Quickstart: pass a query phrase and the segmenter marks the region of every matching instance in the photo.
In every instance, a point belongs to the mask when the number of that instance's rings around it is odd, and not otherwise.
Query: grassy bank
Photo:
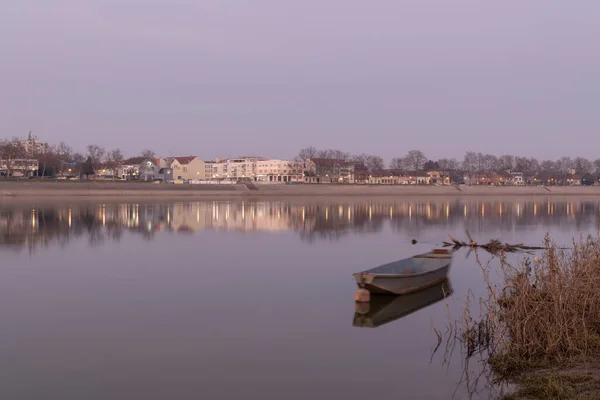
[[[501,254],[502,282],[497,286],[490,281],[490,268],[481,264],[488,287],[488,298],[481,301],[482,313],[476,317],[472,315],[468,305],[462,320],[459,337],[467,349],[467,355],[483,350],[488,356],[488,362],[496,379],[512,381],[517,384],[517,390],[505,399],[600,399],[600,237],[589,237],[573,243],[572,249],[559,249],[546,237],[546,250],[537,257],[526,257],[520,265],[514,266],[508,264]]]

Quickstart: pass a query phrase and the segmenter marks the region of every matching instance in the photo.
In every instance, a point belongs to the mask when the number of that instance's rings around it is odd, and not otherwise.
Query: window
[[[183,170],[184,173],[188,172],[188,170],[187,166],[185,166],[184,165]]]

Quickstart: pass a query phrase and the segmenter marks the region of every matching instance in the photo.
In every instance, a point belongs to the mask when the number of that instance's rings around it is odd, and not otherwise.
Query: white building
[[[519,172],[511,172],[511,183],[514,185],[524,185],[524,178],[523,173]]]
[[[117,176],[122,179],[129,180],[153,180],[155,175],[158,173],[159,168],[156,164],[156,159],[148,159],[142,156],[137,157],[133,157],[123,161],[121,167],[117,169]],[[113,171],[109,171],[111,176]]]
[[[205,179],[210,180],[214,178],[216,174],[216,163],[213,161],[205,161]]]
[[[304,162],[299,162],[287,160],[261,160],[256,162],[256,173],[254,176],[254,181],[259,182],[298,182],[303,181],[304,169]]]
[[[20,141],[20,143],[23,147],[28,158],[35,157],[35,155],[42,154],[46,152],[50,147],[47,142],[43,142],[30,134],[28,138]]]
[[[304,169],[304,163],[287,160],[272,160],[261,157],[237,157],[239,158],[221,159],[217,158],[214,162],[206,162],[206,173],[207,179],[214,179],[221,180],[225,179],[238,180],[249,180],[257,182],[296,182],[303,181]]]
[[[13,159],[10,163],[10,168],[12,176],[16,177],[33,175],[33,173],[39,169],[39,165],[37,160],[33,159]],[[6,160],[0,159],[0,176],[4,176],[8,175],[9,171],[9,166]]]
[[[256,174],[256,162],[265,159],[261,157],[237,157],[239,158],[223,159],[217,158],[213,164],[212,162],[212,179],[225,179],[242,180],[253,179]]]

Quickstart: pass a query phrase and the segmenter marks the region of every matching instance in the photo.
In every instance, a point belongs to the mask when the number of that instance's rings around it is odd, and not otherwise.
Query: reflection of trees
[[[4,210],[0,211],[0,245],[4,247],[19,249],[27,246],[30,250],[36,247],[46,247],[50,245],[53,240],[57,240],[58,244],[64,247],[68,242],[69,230],[61,222],[56,210],[40,210],[30,209],[26,211],[12,210]]]
[[[95,246],[104,243],[107,239],[120,240],[124,232],[128,231],[141,234],[145,238],[152,238],[154,232],[146,226],[142,226],[137,215],[140,206],[132,205],[117,205],[113,206],[93,206],[50,208],[16,208],[0,211],[0,246],[19,250],[26,248],[31,251],[40,247],[48,247],[52,242],[62,247],[68,246],[72,238],[87,237],[91,245]],[[132,213],[131,208],[136,208]]]
[[[118,241],[127,233],[138,235],[146,240],[152,240],[157,232],[192,233],[204,230],[247,232],[288,230],[298,232],[300,239],[311,243],[321,239],[338,240],[352,233],[365,234],[380,232],[387,223],[394,230],[419,238],[429,230],[445,230],[449,233],[465,228],[474,234],[483,231],[521,231],[541,226],[546,227],[567,226],[571,229],[584,230],[597,226],[599,201],[501,200],[442,199],[429,201],[416,200],[394,201],[350,201],[346,204],[320,203],[260,202],[207,202],[160,204],[124,204],[26,208],[17,206],[0,210],[0,247],[31,250],[52,245],[67,246],[73,238],[86,237],[91,245],[99,245],[109,240]]]
[[[320,239],[329,239],[334,240],[342,238],[352,232],[367,234],[381,231],[383,227],[383,219],[372,219],[372,209],[366,208],[361,205],[354,206],[332,205],[307,205],[302,207],[302,218],[293,218],[290,228],[299,232],[300,238],[309,242],[313,242]]]

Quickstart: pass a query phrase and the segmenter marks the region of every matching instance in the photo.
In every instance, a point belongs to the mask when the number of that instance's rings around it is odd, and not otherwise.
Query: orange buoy
[[[355,301],[359,303],[368,303],[370,300],[370,293],[367,289],[361,288],[356,291],[355,296]]]

